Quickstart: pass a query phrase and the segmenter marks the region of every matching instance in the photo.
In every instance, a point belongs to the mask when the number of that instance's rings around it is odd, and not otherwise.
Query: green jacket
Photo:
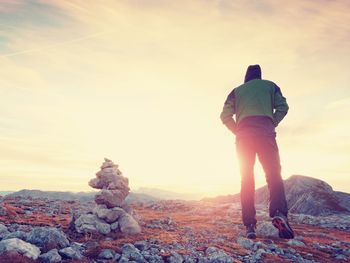
[[[227,126],[234,132],[235,129],[245,118],[255,116],[270,117],[275,127],[277,126],[287,113],[289,108],[286,99],[282,94],[280,89],[274,82],[260,79],[252,79],[234,89],[228,96],[226,100],[220,117],[223,123]],[[235,119],[232,118],[235,114]]]

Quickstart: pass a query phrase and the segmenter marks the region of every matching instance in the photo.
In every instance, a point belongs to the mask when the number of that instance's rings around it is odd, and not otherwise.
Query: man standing
[[[247,231],[247,238],[256,238],[255,230],[257,221],[255,217],[256,213],[254,199],[255,194],[254,171],[254,166],[256,155],[258,156],[264,170],[269,191],[270,196],[269,205],[269,212],[273,224],[279,231],[279,237],[289,239],[294,238],[294,233],[288,222],[287,215],[288,211],[283,182],[281,176],[281,170],[279,153],[277,144],[275,139],[276,135],[275,128],[288,112],[289,107],[279,88],[274,82],[261,79],[261,69],[259,65],[250,65],[247,70],[245,77],[244,83],[233,90],[228,96],[225,102],[222,112],[220,116],[222,121],[232,133],[236,135],[236,148],[240,164],[241,178],[241,194],[242,219]]]

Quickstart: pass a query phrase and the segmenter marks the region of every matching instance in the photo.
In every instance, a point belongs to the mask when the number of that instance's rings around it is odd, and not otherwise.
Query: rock
[[[119,230],[119,223],[117,222],[115,222],[110,225],[111,231],[115,231],[115,232]]]
[[[267,222],[265,221],[260,223],[256,225],[258,226],[257,227],[256,232],[259,237],[279,237],[278,230],[278,229],[273,226],[271,222]]]
[[[141,251],[143,251],[147,249],[148,247],[148,245],[146,241],[138,241],[134,243],[134,246]]]
[[[295,239],[291,239],[286,243],[289,245],[296,246],[300,246],[305,247],[306,245],[301,241]]]
[[[82,254],[84,254],[85,250],[85,245],[84,247],[83,243],[73,242],[70,244],[70,247],[74,249],[76,251],[78,251]]]
[[[60,230],[56,228],[52,227],[34,227],[28,236],[27,241],[28,242],[37,246],[40,247],[43,252],[46,252],[54,248],[60,249],[69,246],[69,242],[65,234]]]
[[[237,239],[237,243],[243,247],[250,250],[251,248],[252,250],[254,246],[254,242],[251,240],[246,238],[240,237]]]
[[[306,214],[316,216],[332,215],[346,213],[348,216],[350,211],[347,207],[348,201],[350,199],[350,194],[343,193],[339,195],[339,192],[333,191],[332,187],[324,181],[310,177],[298,175],[294,175],[283,181],[284,183],[285,193],[290,213],[301,214]],[[257,204],[263,204],[264,206],[268,206],[269,200],[269,194],[268,187],[264,185],[264,187],[257,189],[255,194],[256,198],[255,199]]]
[[[232,263],[233,261],[233,259],[229,256],[222,250],[219,249],[215,247],[208,247],[206,250],[206,254],[209,256],[205,259],[207,259],[209,263]]]
[[[182,256],[176,252],[174,250],[173,252],[172,250],[171,255],[168,260],[169,263],[182,263],[184,261]]]
[[[0,223],[0,234],[5,233],[7,234],[9,232],[7,227],[3,224]]]
[[[8,228],[4,225],[0,223],[0,240],[2,239],[10,233],[8,230]]]
[[[3,240],[12,238],[16,238],[26,241],[28,236],[28,233],[27,233],[23,231],[14,231],[9,233],[3,237]]]
[[[90,240],[88,241],[81,246],[86,250],[94,250],[98,248],[99,247],[99,243],[98,242],[93,240]]]
[[[98,232],[102,234],[106,234],[110,233],[111,230],[110,225],[105,222],[97,217],[96,215],[92,214],[82,214],[75,222],[75,228],[78,233],[94,233]]]
[[[0,241],[0,254],[1,254],[7,251],[15,251],[24,256],[35,260],[39,257],[40,253],[40,249],[36,246],[17,238],[10,238],[12,239],[8,239]]]
[[[119,190],[119,189],[112,190],[102,189],[95,197],[95,202],[98,204],[104,204],[109,208],[117,207],[122,205],[125,199],[128,194],[128,192]]]
[[[110,233],[111,232],[111,228],[110,225],[104,222],[98,221],[97,220],[95,225],[98,232],[105,235]]]
[[[7,215],[7,211],[0,203],[0,216],[6,216]]]
[[[113,250],[109,249],[104,249],[99,253],[98,258],[100,259],[104,259],[108,260],[110,259],[114,259],[116,253]]]
[[[61,262],[62,258],[59,254],[57,249],[52,249],[46,253],[42,254],[39,256],[39,260],[40,260],[44,263],[57,263]]]
[[[105,205],[101,206],[101,204],[98,209],[95,210],[95,214],[101,219],[104,219],[106,222],[111,223],[115,222],[120,216],[126,213],[122,208],[117,207],[111,208],[113,209],[104,208]]]
[[[257,250],[253,257],[255,261],[257,261],[261,260],[262,256],[263,255],[267,253],[264,249],[261,248]]]
[[[112,162],[114,161],[109,160],[108,158],[104,158],[105,162],[102,164],[101,169],[108,168],[108,167],[112,167],[116,166],[118,169],[118,165],[116,165]]]
[[[125,177],[123,177],[121,171],[119,170],[117,165],[116,165],[112,162],[105,162],[101,167],[100,171],[96,173],[96,178],[90,180],[89,185],[94,188],[101,189],[108,189],[112,190],[116,189],[125,190],[129,191],[128,183],[128,179]]]
[[[59,250],[59,254],[64,258],[69,259],[82,259],[83,257],[80,252],[76,250],[71,247],[67,247]]]
[[[144,258],[142,254],[140,252],[134,245],[130,243],[127,243],[122,246],[122,257],[124,257],[128,259],[129,260],[134,260],[139,263],[147,262]]]
[[[124,214],[124,215],[120,217],[118,222],[119,224],[120,229],[122,233],[131,234],[136,234],[141,232],[141,228],[137,222],[132,216],[128,214]]]

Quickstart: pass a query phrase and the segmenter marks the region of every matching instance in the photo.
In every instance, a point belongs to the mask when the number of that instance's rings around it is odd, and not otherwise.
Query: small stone
[[[279,237],[278,230],[273,226],[271,222],[267,222],[265,221],[258,224],[257,223],[257,227],[256,232],[258,236],[263,237]]]
[[[171,255],[168,260],[169,263],[182,263],[183,261],[183,257],[181,255],[174,251],[173,252],[172,250]]]
[[[96,228],[98,232],[105,235],[110,233],[111,232],[111,228],[109,224],[103,222],[97,221],[96,224]]]
[[[7,234],[9,232],[7,227],[3,224],[0,223],[0,234],[5,233]]]
[[[237,243],[243,247],[247,249],[253,249],[254,245],[254,242],[251,240],[246,238],[240,237],[237,239]]]
[[[347,257],[346,256],[342,254],[339,254],[335,256],[335,259],[340,260],[342,260],[347,261]]]
[[[130,243],[127,243],[123,245],[122,250],[122,257],[125,257],[130,260],[134,260],[139,263],[147,262],[144,258],[142,254],[140,252],[134,245]]]
[[[304,243],[301,241],[295,239],[291,239],[286,243],[289,245],[296,246],[300,246],[304,247],[306,246],[305,243]]]
[[[16,238],[26,241],[28,236],[28,233],[27,233],[23,231],[14,231],[9,233],[3,237],[3,240],[12,238]]]
[[[208,257],[200,259],[199,262],[208,263],[206,262],[211,263],[232,263],[233,261],[233,259],[229,256],[222,250],[215,247],[208,247],[206,250],[206,254],[208,254]]]
[[[134,246],[141,251],[142,251],[146,250],[148,246],[146,241],[138,241],[134,243]]]
[[[104,249],[99,253],[98,258],[100,259],[104,259],[108,260],[110,259],[114,259],[115,255],[115,252],[113,250],[109,249]]]
[[[52,249],[46,253],[42,254],[39,256],[39,260],[40,260],[44,263],[57,263],[61,262],[62,258],[59,254],[57,249]]]
[[[119,222],[120,229],[122,233],[131,234],[136,234],[141,233],[141,228],[139,224],[137,222],[132,216],[128,214],[124,214],[124,215],[120,217],[118,222]]]
[[[79,251],[77,251],[71,247],[67,247],[59,250],[59,254],[64,258],[71,259],[78,259],[78,260],[83,258],[83,257]]]
[[[119,223],[117,222],[115,222],[110,225],[111,231],[113,231],[117,232],[119,229]]]

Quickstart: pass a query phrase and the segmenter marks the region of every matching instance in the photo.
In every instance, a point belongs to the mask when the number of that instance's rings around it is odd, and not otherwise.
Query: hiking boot
[[[257,238],[256,237],[255,229],[255,225],[253,224],[249,224],[251,225],[246,226],[246,238],[253,239]]]
[[[293,239],[294,237],[294,233],[290,225],[289,225],[287,217],[282,214],[281,214],[278,210],[272,220],[272,222],[273,226],[277,228],[279,232],[279,236],[280,238],[289,239]]]

